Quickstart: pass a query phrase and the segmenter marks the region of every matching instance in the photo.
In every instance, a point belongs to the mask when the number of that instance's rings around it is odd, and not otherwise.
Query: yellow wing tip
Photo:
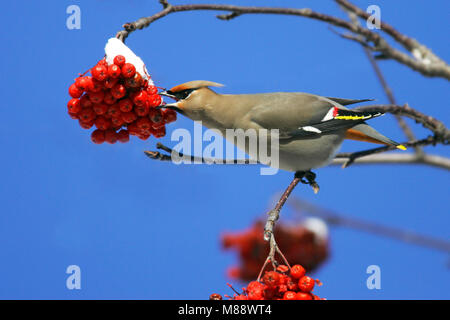
[[[401,150],[406,150],[408,149],[404,146],[402,145],[398,145],[395,147]]]

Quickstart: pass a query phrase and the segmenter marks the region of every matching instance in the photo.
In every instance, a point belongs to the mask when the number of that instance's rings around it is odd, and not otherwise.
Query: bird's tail
[[[361,123],[347,130],[346,135],[346,139],[348,139],[368,142],[387,145],[391,145],[401,150],[406,150],[406,147],[388,138],[380,133],[370,126],[365,123]]]

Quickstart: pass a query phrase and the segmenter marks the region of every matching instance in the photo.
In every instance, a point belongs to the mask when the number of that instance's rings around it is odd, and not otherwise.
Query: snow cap
[[[109,64],[113,64],[114,57],[118,55],[121,55],[125,57],[127,63],[131,63],[135,66],[136,70],[144,79],[148,80],[149,86],[154,84],[147,72],[146,66],[140,57],[139,57],[128,47],[120,40],[116,38],[110,38],[107,43],[105,47],[106,61]]]

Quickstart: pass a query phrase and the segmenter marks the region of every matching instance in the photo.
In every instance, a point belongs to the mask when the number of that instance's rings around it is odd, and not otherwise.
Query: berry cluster
[[[278,266],[276,270],[266,272],[260,281],[252,281],[244,288],[242,293],[237,293],[232,297],[228,297],[234,300],[324,300],[311,292],[313,291],[316,284],[321,285],[320,280],[315,280],[310,277],[305,275],[305,270],[302,266],[297,264],[291,267],[291,269],[284,265]],[[209,300],[222,300],[222,297],[218,294],[212,294]]]
[[[295,264],[299,264],[304,266],[311,271],[320,266],[328,256],[328,241],[307,227],[303,224],[298,224],[293,226],[289,226],[279,223],[275,226],[274,233],[275,237],[287,260]],[[232,233],[228,232],[222,235],[222,245],[224,249],[233,249],[237,251],[240,259],[240,266],[234,266],[229,268],[227,272],[230,278],[248,281],[257,277],[261,266],[265,261],[269,250],[267,242],[263,240],[263,221],[258,221],[250,228],[242,232]]]
[[[72,98],[67,105],[70,117],[79,121],[80,126],[85,129],[96,128],[91,135],[91,140],[98,145],[104,142],[112,144],[118,141],[124,143],[129,141],[129,134],[134,135],[143,140],[147,139],[152,135],[158,138],[163,137],[166,132],[165,125],[176,120],[177,116],[174,110],[156,108],[163,103],[156,87],[141,75],[132,63],[128,63],[123,55],[116,55],[110,64],[104,59],[100,60],[90,71],[91,75],[80,75],[69,88],[69,93]]]

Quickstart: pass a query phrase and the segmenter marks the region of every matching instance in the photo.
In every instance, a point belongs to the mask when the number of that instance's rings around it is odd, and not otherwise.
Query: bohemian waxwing
[[[279,169],[296,172],[306,172],[312,169],[324,166],[331,162],[344,139],[349,139],[394,146],[404,151],[405,147],[384,136],[365,123],[365,121],[383,114],[376,112],[364,112],[349,110],[343,106],[370,100],[355,100],[325,97],[306,93],[289,93],[285,92],[254,94],[219,94],[208,88],[223,86],[215,82],[199,80],[180,84],[160,94],[173,98],[176,102],[161,107],[173,109],[195,121],[201,121],[207,128],[219,130],[225,138],[225,129],[268,129],[279,129]],[[249,154],[248,148],[244,150],[254,159],[258,159],[258,154]]]

